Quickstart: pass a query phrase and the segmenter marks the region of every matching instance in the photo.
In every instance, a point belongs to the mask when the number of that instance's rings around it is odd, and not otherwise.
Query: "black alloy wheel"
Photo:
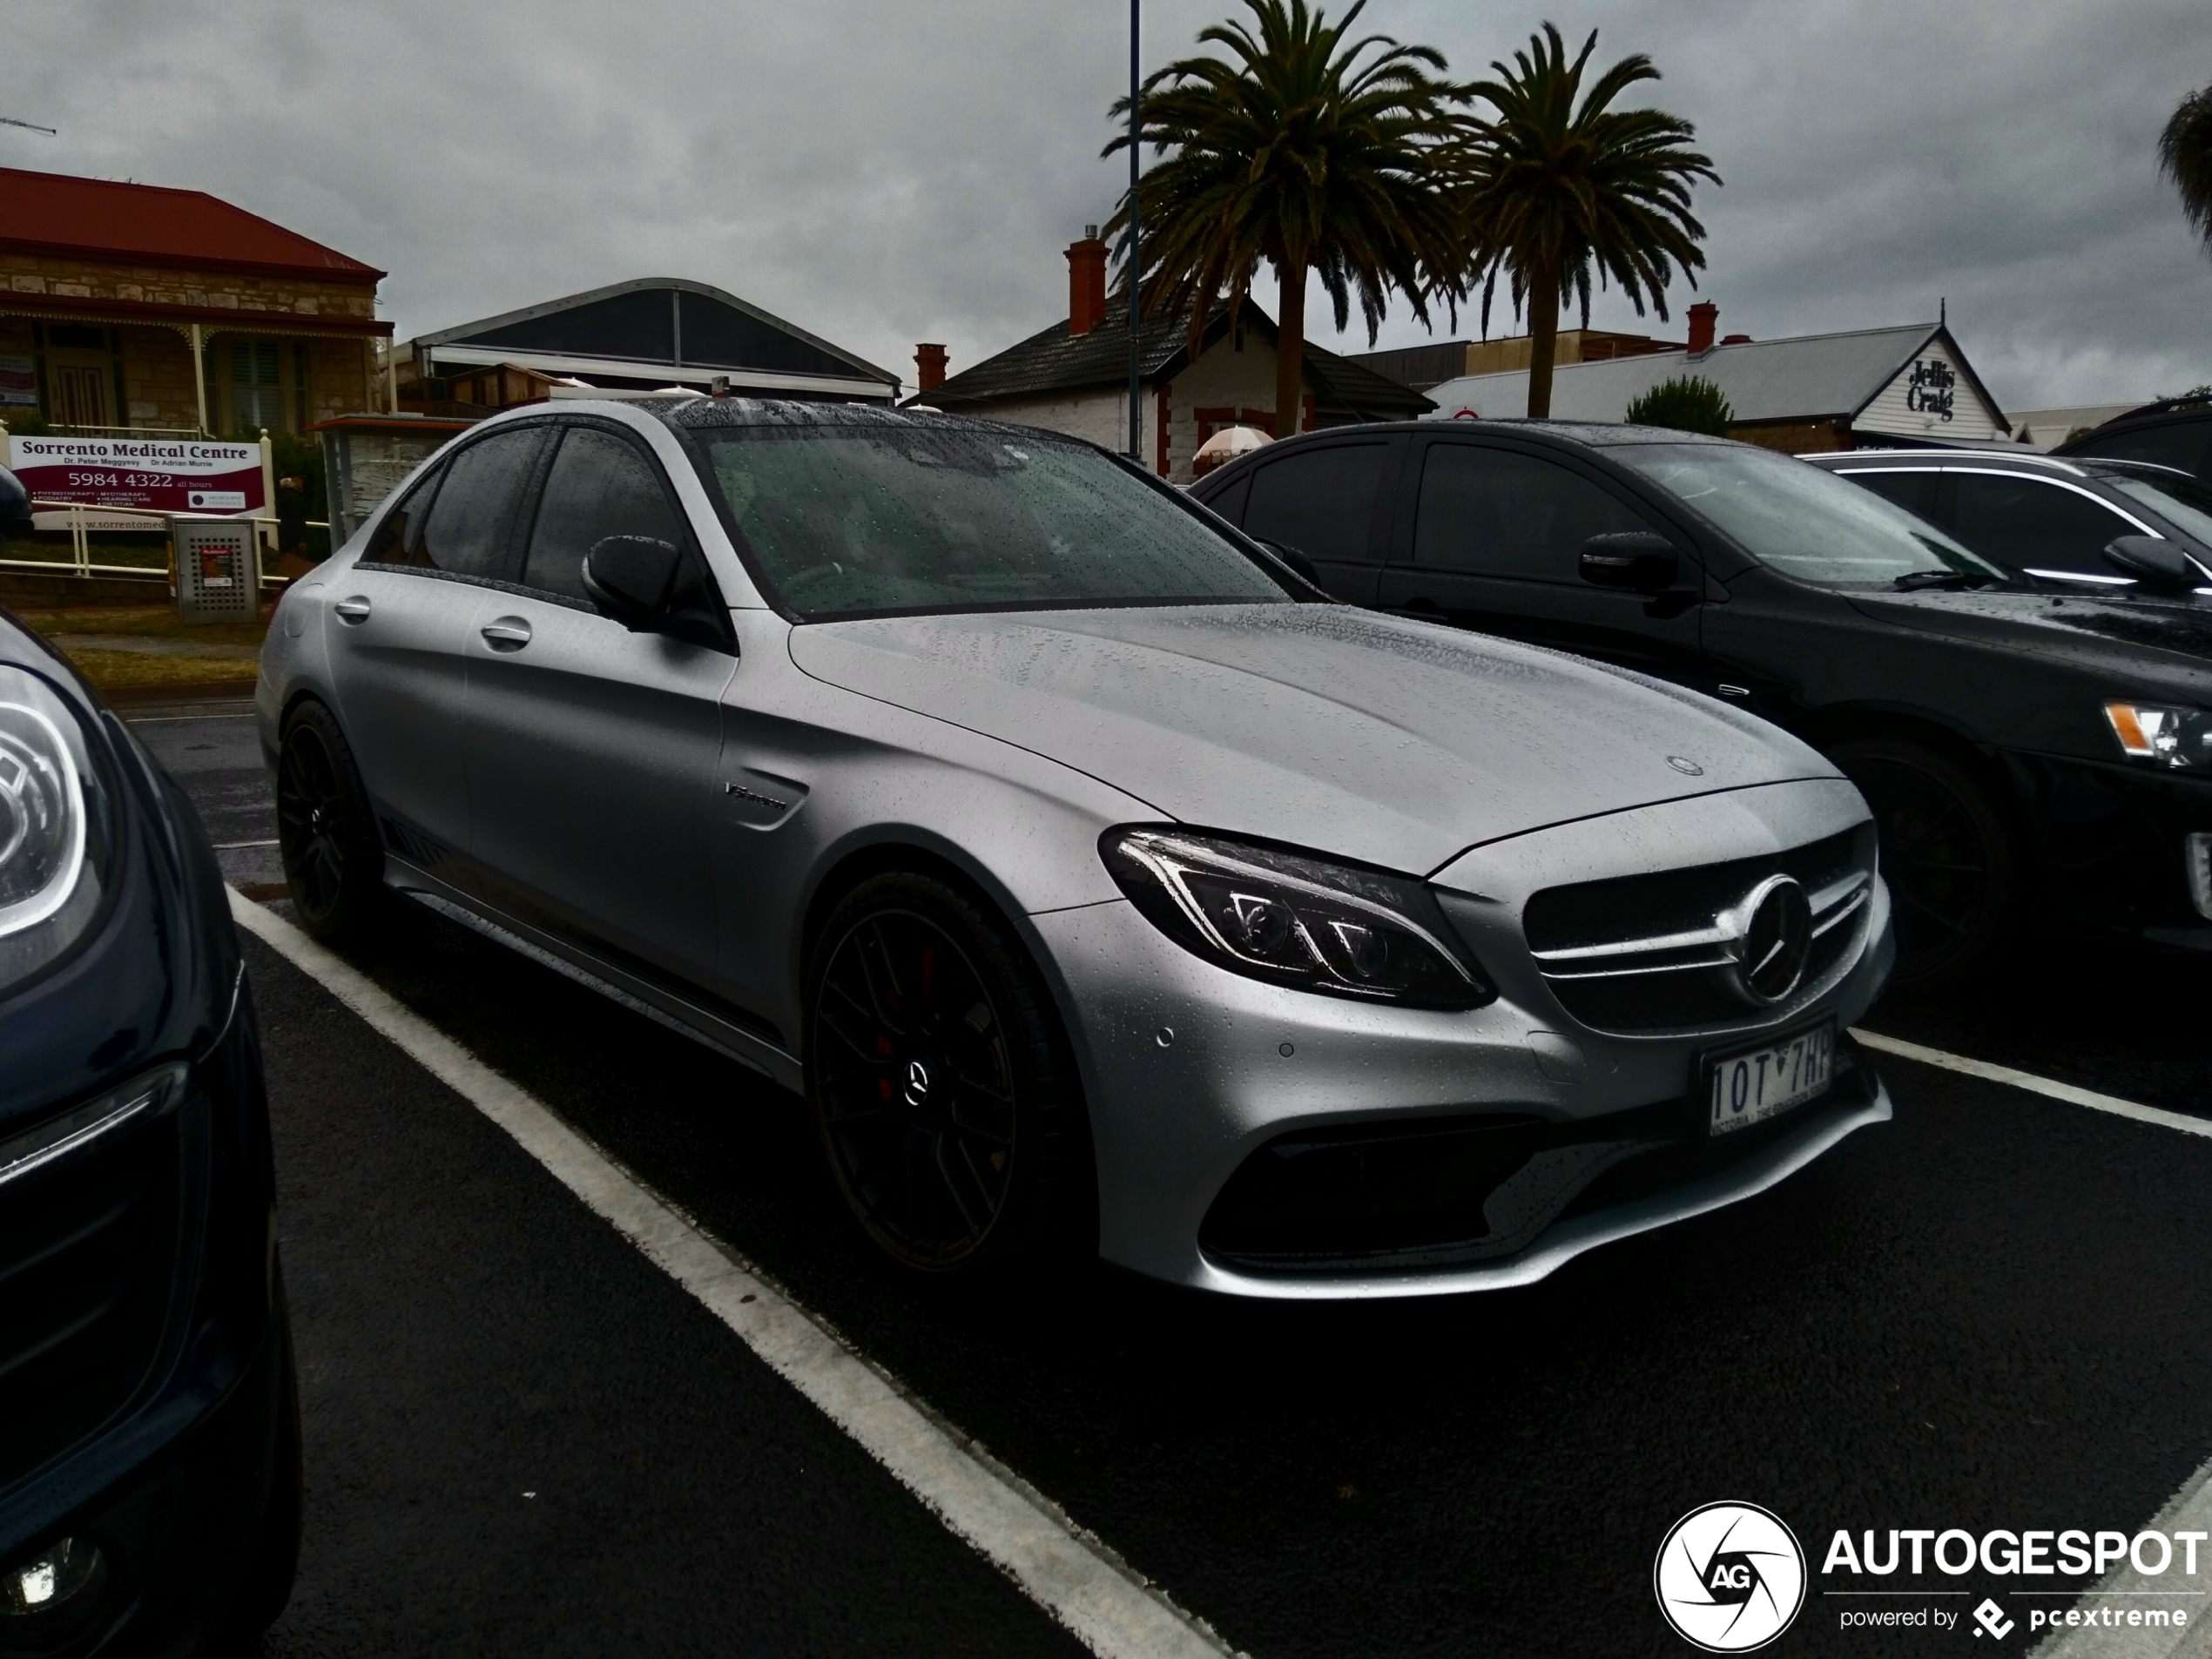
[[[996,914],[976,897],[934,876],[894,872],[866,880],[837,905],[819,934],[808,971],[807,1094],[826,1159],[840,1196],[869,1237],[898,1264],[922,1272],[976,1278],[1033,1270],[1059,1261],[1083,1241],[1092,1206],[1075,1172],[1088,1172],[1080,1095],[1049,997],[1028,956]]]
[[[1960,764],[1934,748],[1904,740],[1867,739],[1838,745],[1831,757],[1865,794],[1878,826],[1881,873],[1892,895],[1898,952],[1893,983],[1901,989],[1937,989],[1957,982],[1974,970],[2009,924],[2018,862],[2000,812],[1987,788]]]
[[[310,934],[328,943],[359,936],[373,925],[382,902],[381,853],[368,799],[350,750],[333,716],[320,704],[304,703],[286,725],[277,770],[276,792],[280,853],[300,922]]]

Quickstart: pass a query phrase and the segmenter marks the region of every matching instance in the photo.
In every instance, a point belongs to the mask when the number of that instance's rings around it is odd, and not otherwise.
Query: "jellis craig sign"
[[[1952,366],[1939,359],[1917,359],[1912,366],[1905,396],[1906,408],[1912,412],[1933,415],[1948,423],[1954,418],[1957,373]]]

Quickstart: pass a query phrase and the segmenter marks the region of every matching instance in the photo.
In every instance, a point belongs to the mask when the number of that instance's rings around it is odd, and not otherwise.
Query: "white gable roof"
[[[1916,324],[1885,328],[1719,346],[1694,356],[1678,350],[1555,368],[1550,415],[1554,420],[1617,423],[1635,398],[1667,379],[1693,374],[1713,381],[1728,399],[1737,422],[1851,419],[1855,424],[1905,435],[1936,430],[1947,436],[1993,436],[2005,430],[2003,418],[1940,325]],[[1527,412],[1528,372],[1518,371],[1454,379],[1429,389],[1440,420],[1470,415],[1486,419],[1520,417]],[[1952,421],[1919,406],[1947,388],[1952,399]],[[1911,384],[1915,364],[1921,365],[1921,386]]]

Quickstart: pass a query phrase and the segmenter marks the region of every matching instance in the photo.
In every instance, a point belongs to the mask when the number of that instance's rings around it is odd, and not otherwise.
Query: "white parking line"
[[[2161,1592],[2157,1581],[2124,1562],[2074,1604],[2086,1611],[2124,1597],[2121,1605],[2187,1612],[2187,1624],[2181,1628],[2078,1627],[2047,1636],[2033,1650],[2037,1659],[2195,1659],[2212,1651],[2212,1609],[2207,1609],[2199,1589],[2192,1596]],[[2212,1463],[2199,1471],[2141,1530],[2161,1531],[2171,1537],[2184,1530],[2212,1532]],[[2007,1610],[2026,1623],[2024,1604]],[[2181,1581],[2195,1587],[2204,1583],[2200,1578]]]
[[[2151,1580],[2124,1567],[2083,1595],[2074,1605],[2087,1611],[2113,1598],[2153,1595],[2158,1605],[2188,1608],[2190,1624],[2182,1628],[2079,1627],[2047,1635],[2033,1649],[2035,1659],[2196,1659],[2212,1654],[2212,1617],[2201,1616],[2195,1601],[2169,1601],[2148,1589]],[[2067,1103],[2195,1136],[2212,1137],[2212,1122],[2121,1099],[2006,1067],[1953,1054],[1856,1028],[1851,1035],[1866,1048],[1907,1060],[2014,1087]],[[2206,1464],[2145,1527],[2172,1534],[2183,1527],[2212,1531],[2212,1464]],[[2025,1623],[2027,1611],[2024,1605],[2007,1610]]]
[[[2131,1102],[1993,1063],[1948,1053],[1854,1027],[1851,1035],[1865,1047],[1901,1058],[2008,1085],[2070,1103],[2196,1136],[2212,1137],[2212,1120]]]
[[[1233,1650],[1052,1503],[938,1416],[894,1378],[860,1355],[833,1330],[563,1123],[551,1110],[282,918],[232,888],[229,904],[238,925],[271,946],[379,1033],[492,1120],[575,1194],[685,1289],[894,1475],[948,1527],[996,1566],[1095,1653],[1116,1659],[1215,1659]]]

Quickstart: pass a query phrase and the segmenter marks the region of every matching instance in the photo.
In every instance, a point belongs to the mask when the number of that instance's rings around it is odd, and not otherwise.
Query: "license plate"
[[[1831,1023],[1800,1032],[1773,1044],[1724,1056],[1711,1063],[1708,1090],[1710,1133],[1716,1136],[1753,1125],[1821,1095],[1831,1084],[1833,1066],[1835,1029]]]

